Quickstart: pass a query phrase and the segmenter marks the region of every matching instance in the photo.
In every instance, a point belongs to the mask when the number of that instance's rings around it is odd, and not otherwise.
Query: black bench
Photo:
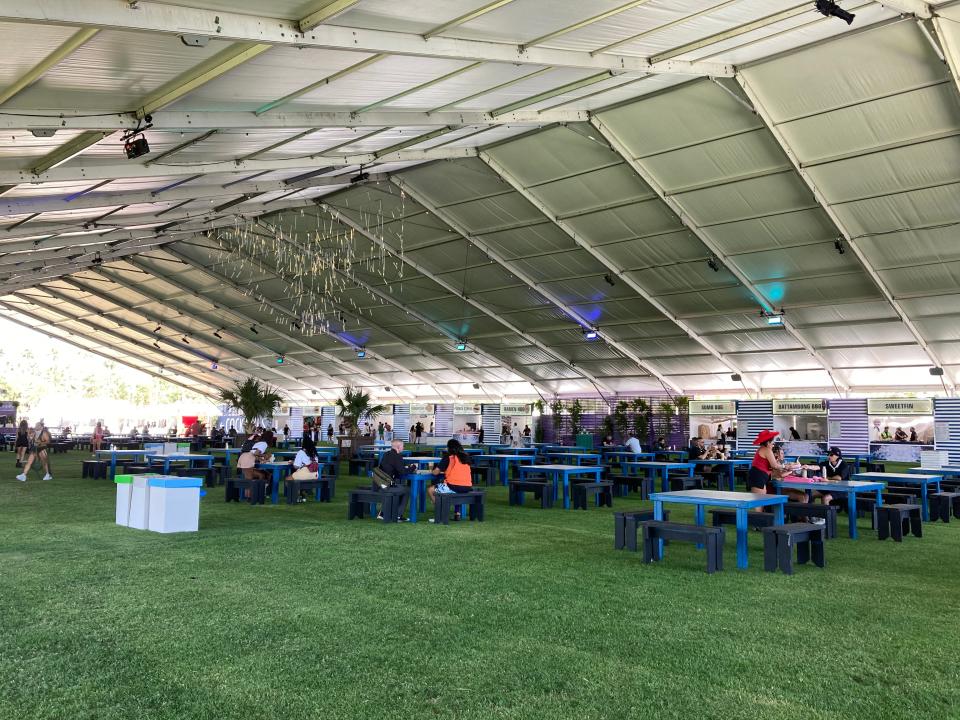
[[[931,521],[939,520],[946,523],[950,522],[951,513],[956,518],[960,519],[960,493],[954,492],[943,492],[939,493],[934,493],[928,496],[929,506],[929,516]]]
[[[541,509],[545,509],[552,508],[555,501],[552,482],[544,482],[511,480],[509,483],[509,505],[524,505],[524,492],[532,492],[537,500],[539,500]]]
[[[108,461],[94,460],[84,460],[82,463],[82,478],[90,477],[96,479],[100,478],[107,479],[110,464]]]
[[[760,512],[755,511],[747,513],[747,523],[749,528],[764,528],[774,525],[775,518],[772,513]],[[736,510],[711,510],[710,513],[712,517],[712,526],[717,527],[724,525],[736,525]]]
[[[608,472],[603,479],[613,483],[614,494],[620,494],[625,487],[630,492],[635,492],[639,491],[641,500],[647,500],[653,489],[653,479],[645,475],[633,475]]]
[[[703,489],[703,475],[696,475],[690,476],[687,474],[670,474],[668,477],[671,491],[678,491],[696,489]]]
[[[361,488],[350,491],[348,498],[347,516],[348,520],[366,517],[369,508],[371,517],[376,517],[376,510],[370,506],[380,505],[380,512],[384,522],[391,523],[397,522],[398,516],[396,505],[398,498],[398,494],[389,492],[385,489],[377,490],[370,488]]]
[[[348,474],[365,476],[376,467],[377,461],[375,458],[367,458],[357,457],[355,458],[350,458],[348,464]]]
[[[242,498],[242,491],[247,490],[249,494],[248,500],[251,505],[261,504],[265,504],[266,500],[266,482],[262,480],[250,480],[240,477],[228,478],[225,483],[225,502],[230,502],[232,501],[241,502]]]
[[[214,468],[201,467],[187,468],[182,467],[174,469],[173,474],[180,477],[194,477],[201,478],[205,487],[214,487]]]
[[[637,551],[637,536],[641,522],[654,520],[654,510],[635,510],[635,511],[614,512],[614,548],[618,550],[625,549],[635,552]],[[663,511],[664,521],[669,521],[669,511]]]
[[[152,468],[148,465],[133,463],[123,463],[123,474],[148,474],[152,472]]]
[[[778,568],[787,575],[793,575],[793,546],[797,547],[797,564],[806,564],[812,558],[815,565],[821,568],[825,566],[824,546],[825,534],[824,526],[807,523],[791,523],[763,528],[764,544],[764,569],[769,572],[775,572]]]
[[[474,490],[466,493],[447,493],[435,495],[434,520],[436,524],[449,525],[451,508],[465,505],[468,506],[469,520],[483,521],[485,513],[485,491]]]
[[[662,560],[662,552],[660,540],[675,540],[706,545],[707,567],[706,572],[710,574],[723,569],[723,550],[725,535],[724,528],[674,523],[654,520],[641,522],[643,541],[643,563]]]
[[[287,504],[295,504],[303,491],[320,490],[319,498],[319,502],[331,502],[330,491],[330,477],[322,477],[311,479],[295,479],[288,475],[284,480],[284,494]]]
[[[912,504],[893,504],[889,505],[882,505],[875,508],[876,523],[879,541],[891,537],[897,542],[902,542],[904,534],[911,533],[917,537],[922,537],[921,505]]]
[[[471,465],[472,477],[474,484],[483,484],[490,486],[497,484],[497,474],[495,468],[488,465]]]
[[[579,482],[572,484],[573,504],[573,509],[582,509],[586,510],[591,499],[597,498],[601,506],[612,507],[612,497],[613,483],[608,481],[602,481],[598,482]]]
[[[824,518],[825,539],[833,539],[837,538],[837,529],[838,507],[833,505],[828,505],[809,503],[789,502],[784,505],[784,513],[785,519],[796,521],[802,521],[801,519],[807,517]]]

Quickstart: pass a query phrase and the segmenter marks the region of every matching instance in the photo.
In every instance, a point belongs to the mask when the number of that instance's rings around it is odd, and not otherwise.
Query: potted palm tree
[[[386,406],[379,404],[374,404],[371,395],[358,388],[348,387],[344,388],[342,397],[337,399],[336,406],[346,431],[350,438],[351,454],[355,454],[358,443],[360,423],[381,414],[386,410]]]
[[[254,431],[256,424],[259,419],[272,416],[275,409],[283,399],[271,386],[252,377],[247,377],[244,381],[236,381],[234,389],[220,391],[220,400],[229,406],[240,411],[244,419],[244,431],[248,435]]]

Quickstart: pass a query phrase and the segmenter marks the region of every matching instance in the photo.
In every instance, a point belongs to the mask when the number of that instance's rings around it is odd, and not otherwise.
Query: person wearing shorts
[[[758,447],[750,468],[747,479],[747,487],[750,492],[756,494],[767,494],[767,487],[771,480],[771,473],[775,470],[783,470],[782,466],[777,462],[772,446],[773,439],[779,435],[779,431],[763,430],[752,443]]]
[[[436,494],[450,494],[471,492],[472,488],[472,472],[469,455],[465,453],[460,442],[455,439],[450,439],[447,444],[447,452],[439,464],[435,465],[432,471],[434,476],[438,476],[442,473],[444,477],[443,481],[429,487],[427,491],[431,502],[435,502]]]
[[[52,480],[53,478],[50,472],[48,449],[52,441],[50,433],[41,419],[36,425],[34,429],[28,436],[27,458],[22,473],[15,478],[22,482],[26,482],[28,473],[33,463],[39,461],[45,472],[42,480]]]
[[[27,422],[24,418],[19,424],[15,440],[16,462],[15,466],[21,469],[29,444],[28,438],[29,430]]]

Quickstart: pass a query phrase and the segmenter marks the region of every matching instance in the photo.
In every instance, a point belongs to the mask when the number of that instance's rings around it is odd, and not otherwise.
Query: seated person
[[[773,480],[802,481],[807,483],[806,470],[820,470],[819,465],[803,465],[798,462],[785,463],[782,445],[776,445],[773,449],[774,456],[780,467],[772,468],[771,475]],[[806,491],[783,487],[782,492],[787,495],[792,502],[808,503]]]
[[[615,445],[614,439],[612,435],[608,433],[604,438],[602,443],[603,447],[611,447]]]
[[[244,479],[254,481],[262,481],[266,484],[272,483],[272,474],[267,471],[255,468],[257,464],[265,454],[268,448],[267,443],[262,441],[253,442],[249,439],[250,447],[242,452],[239,456],[237,462],[237,469],[242,475]],[[246,449],[247,443],[244,443]]]
[[[435,502],[436,494],[450,494],[471,492],[472,488],[472,473],[470,463],[470,456],[464,452],[462,445],[456,439],[452,439],[447,442],[447,452],[439,463],[431,470],[434,477],[444,473],[444,480],[428,488],[428,492],[431,502]]]
[[[688,459],[691,461],[703,458],[707,456],[707,451],[705,447],[703,439],[698,437],[692,437],[688,449]]]
[[[906,442],[908,438],[907,434],[902,427],[898,427],[895,432],[894,437],[894,442]]]
[[[642,448],[639,441],[636,437],[635,433],[631,431],[629,434],[627,442],[625,444],[627,450],[634,453],[638,453],[642,452]]]
[[[828,456],[826,461],[820,465],[820,472],[822,477],[826,480],[832,482],[844,482],[850,480],[851,467],[843,460],[842,451],[839,447],[834,446],[828,449]],[[826,505],[830,503],[832,499],[832,495],[828,492],[815,491],[813,494],[821,499],[822,504]]]
[[[372,483],[373,489],[391,492],[397,495],[399,500],[398,518],[401,522],[405,521],[405,515],[410,491],[409,487],[397,484],[407,473],[416,470],[416,466],[408,467],[404,465],[402,452],[404,444],[402,440],[394,439],[391,443],[391,449],[383,454],[377,468],[380,472],[374,474],[374,479]],[[384,475],[389,476],[391,485],[388,485],[380,480]],[[378,514],[377,519],[383,520],[382,512]]]

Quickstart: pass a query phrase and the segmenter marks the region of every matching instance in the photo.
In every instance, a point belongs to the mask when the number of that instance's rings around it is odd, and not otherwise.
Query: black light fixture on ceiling
[[[611,286],[615,286],[615,282],[613,278],[610,274],[605,274],[603,277],[604,281]]]
[[[845,252],[845,248],[844,243],[842,238],[837,238],[834,242],[834,247],[838,254],[843,255]]]
[[[160,346],[158,342],[156,341],[154,341],[153,344],[154,347],[158,349],[160,349]]]
[[[846,22],[849,26],[853,22],[855,15],[841,8],[837,3],[832,0],[815,0],[815,8],[818,12],[827,17],[835,17]]]
[[[480,385],[479,383],[475,383],[474,382],[473,387],[475,390],[479,390],[480,389]]]
[[[152,331],[155,333],[161,332],[162,326],[158,324],[156,328]]]
[[[711,256],[707,261],[708,267],[715,272],[719,272],[720,266],[716,258]]]
[[[730,377],[731,381],[736,382],[741,382],[742,379],[740,374],[736,373],[730,375]]]
[[[947,395],[949,395],[949,389],[948,389],[944,379],[944,368],[937,366],[935,366],[928,369],[931,376],[939,377],[945,393]]]
[[[190,344],[188,338],[184,335],[182,338],[182,342],[189,345]]]
[[[251,332],[255,334],[259,334],[255,326],[253,325],[251,325],[249,329],[250,329]]]
[[[222,336],[219,331],[225,328],[221,328],[219,329],[213,333],[213,336],[221,340],[224,338]]]

